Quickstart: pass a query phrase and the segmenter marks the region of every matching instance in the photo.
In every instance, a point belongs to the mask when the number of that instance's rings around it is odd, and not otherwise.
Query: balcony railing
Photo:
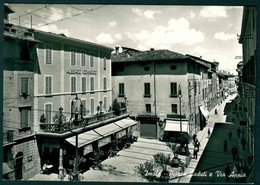
[[[107,113],[99,114],[91,116],[81,119],[77,120],[78,121],[73,120],[69,121],[65,121],[61,124],[39,123],[40,129],[40,131],[46,132],[57,133],[62,133],[79,128],[82,128],[93,124],[101,121],[108,120],[108,119],[116,117],[117,116],[113,113],[115,112],[109,112]],[[125,108],[120,110],[120,115],[123,115],[127,113],[126,109]]]

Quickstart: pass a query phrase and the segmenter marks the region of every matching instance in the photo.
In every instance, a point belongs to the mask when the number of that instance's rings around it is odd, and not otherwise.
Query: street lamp
[[[182,95],[181,86],[179,83],[178,90],[179,101],[180,107],[180,130],[182,133],[182,124],[181,111],[181,101]]]
[[[82,108],[83,108],[82,102],[81,99],[78,98],[76,94],[76,98],[73,99],[71,103],[71,120],[74,116],[76,118],[73,121],[74,125],[77,126],[78,126],[80,122],[83,118]],[[79,181],[78,174],[79,176],[78,167],[78,133],[76,133],[76,148],[75,161],[73,177],[73,180],[77,181],[78,179]],[[79,114],[81,115],[80,120],[79,118]],[[71,130],[70,131],[73,133]]]

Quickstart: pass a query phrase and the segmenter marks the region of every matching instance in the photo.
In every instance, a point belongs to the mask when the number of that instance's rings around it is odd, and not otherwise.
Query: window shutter
[[[82,77],[82,91],[86,91],[86,77]]]

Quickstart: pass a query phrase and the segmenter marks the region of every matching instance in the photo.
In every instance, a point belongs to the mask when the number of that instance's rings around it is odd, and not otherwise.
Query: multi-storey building
[[[37,47],[37,51],[39,63],[38,69],[40,74],[34,74],[34,93],[34,107],[34,122],[39,123],[41,117],[44,118],[46,123],[53,123],[54,121],[55,114],[59,112],[59,108],[62,107],[64,115],[69,119],[72,109],[71,102],[76,96],[82,100],[84,115],[96,114],[97,108],[101,102],[105,112],[107,111],[112,102],[111,77],[111,62],[110,58],[112,49],[104,46],[68,37],[62,34],[57,34],[35,30],[35,37],[42,42]],[[38,124],[35,125],[35,130],[38,130]]]
[[[33,34],[30,29],[21,28],[8,23],[8,13],[14,12],[7,6],[5,6],[4,42],[3,46],[4,50],[3,75],[3,179],[27,179],[40,172],[40,162],[36,139],[34,133],[33,113],[34,107],[34,74],[38,72],[35,67],[38,63],[36,49],[36,45],[40,42],[35,39]]]
[[[158,117],[171,118],[181,118],[189,120],[189,123],[183,120],[183,129],[185,124],[189,124],[190,128],[186,127],[184,130],[190,133],[195,133],[195,128],[202,129],[205,125],[205,121],[204,123],[199,120],[202,115],[199,110],[203,109],[203,113],[206,112],[205,107],[203,102],[199,102],[198,95],[201,94],[204,87],[200,82],[203,82],[201,73],[208,70],[208,66],[201,62],[193,59],[191,57],[167,50],[156,50],[152,49],[148,51],[139,51],[127,48],[123,48],[123,52],[119,53],[118,47],[115,54],[112,57],[112,72],[113,94],[113,98],[117,98],[119,102],[125,103],[126,101],[129,113],[133,116],[144,115],[154,115]],[[181,88],[182,95],[179,99],[179,87]],[[203,76],[207,81],[207,77],[206,73]],[[196,121],[192,117],[197,117]]]
[[[257,12],[256,7],[252,6],[245,6],[243,11],[242,26],[239,41],[240,44],[242,44],[243,56],[243,62],[242,77],[241,86],[239,94],[241,99],[241,106],[245,107],[246,113],[248,119],[247,124],[247,138],[249,150],[253,156],[254,154],[254,141],[255,119],[255,113],[256,109],[255,105],[256,97],[256,61],[257,63],[256,57],[257,31],[256,32],[257,22],[256,20],[257,16]]]

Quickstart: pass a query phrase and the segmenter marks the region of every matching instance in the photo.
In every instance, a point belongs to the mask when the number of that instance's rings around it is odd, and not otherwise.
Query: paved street
[[[190,182],[227,182],[225,176],[220,177],[220,172],[224,173],[224,170],[228,164],[232,172],[234,165],[238,164],[238,161],[234,161],[232,157],[231,148],[234,146],[238,146],[240,159],[247,159],[249,155],[247,151],[242,149],[241,142],[241,137],[243,136],[238,137],[237,130],[237,124],[220,123],[216,123],[214,130],[206,147],[197,167],[195,171],[196,173],[204,171],[208,174],[205,177],[193,176]],[[223,115],[223,120],[221,121],[215,116],[212,115],[210,118],[210,121],[220,122],[224,121],[225,117]],[[231,177],[233,178],[229,178],[229,182],[241,182],[241,178],[237,178]],[[224,142],[225,138],[228,142],[227,152],[224,152]],[[230,130],[232,133],[232,137],[230,141],[228,135]],[[218,115],[219,119],[223,113],[222,108]],[[232,96],[228,99],[232,99],[236,96]],[[210,177],[210,173],[213,175]]]
[[[148,160],[152,160],[154,154],[161,152],[168,154],[171,152],[165,143],[159,141],[154,139],[149,139],[139,138],[137,142],[133,143],[129,149],[125,149],[119,152],[117,157],[109,158],[102,162],[103,170],[97,170],[91,169],[83,174],[82,173],[83,178],[82,181],[99,181],[122,182],[144,182],[145,180],[140,178],[135,172],[134,168]],[[225,104],[236,97],[234,96],[229,96],[227,100],[217,107],[219,113],[215,115],[214,109],[210,112],[207,126],[203,130],[198,132],[197,136],[201,144],[198,154],[198,159],[192,159],[190,164],[181,177],[175,177],[171,176],[170,182],[176,182],[187,183],[191,181],[209,182],[213,179],[192,176],[195,170],[197,172],[201,170],[210,168],[230,162],[232,162],[232,156],[230,152],[230,147],[228,147],[229,152],[223,153],[223,136],[227,136],[228,131],[229,130],[221,126],[214,127],[216,122],[225,122],[226,118],[224,112]],[[59,175],[55,174],[47,175],[39,174],[30,180],[57,180]],[[234,134],[232,140],[229,144],[238,144],[238,140],[235,138],[236,130],[233,130]],[[171,172],[179,172],[181,168],[171,168]],[[212,133],[209,139],[207,133],[207,132],[210,127]],[[191,153],[193,148],[192,142],[189,146]],[[245,155],[241,150],[241,157]],[[185,160],[185,156],[179,156],[184,160]],[[215,171],[217,168],[211,169]],[[224,178],[220,179],[224,182]]]

